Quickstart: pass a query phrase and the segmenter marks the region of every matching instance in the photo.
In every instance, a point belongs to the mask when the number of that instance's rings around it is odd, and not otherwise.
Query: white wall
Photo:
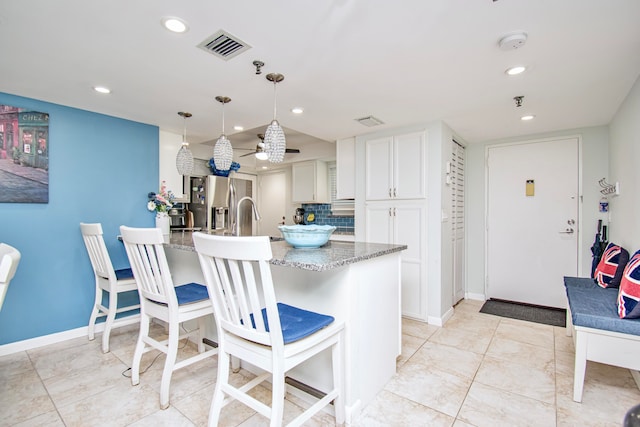
[[[640,186],[640,175],[638,171],[640,164],[640,77],[624,100],[610,125],[610,155],[609,159],[610,171],[609,182],[620,182],[620,195],[610,199],[610,213],[611,229],[610,240],[619,244],[626,248],[631,254],[640,249],[640,197],[635,193]]]
[[[473,298],[484,298],[485,284],[485,150],[488,145],[534,140],[551,137],[580,135],[582,143],[582,222],[580,226],[580,276],[589,276],[591,266],[591,255],[590,248],[595,234],[598,219],[608,219],[597,211],[601,196],[598,181],[604,177],[608,179],[609,134],[606,126],[595,127],[567,130],[475,144],[467,145],[466,158],[466,205],[467,233],[466,237],[467,247],[467,296]]]

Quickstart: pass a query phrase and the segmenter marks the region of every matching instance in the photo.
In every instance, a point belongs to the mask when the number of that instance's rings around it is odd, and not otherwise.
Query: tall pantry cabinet
[[[378,138],[374,137],[365,140],[365,241],[392,244],[404,244],[409,247],[401,255],[401,272],[402,276],[401,293],[402,315],[427,321],[427,277],[426,273],[427,217],[426,191],[427,139],[426,131],[414,132]]]

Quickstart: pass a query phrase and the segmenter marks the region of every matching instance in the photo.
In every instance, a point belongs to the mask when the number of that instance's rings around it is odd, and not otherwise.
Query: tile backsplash
[[[302,208],[305,209],[305,214],[312,212],[315,214],[315,224],[324,225],[332,225],[336,227],[336,232],[350,233],[354,233],[354,216],[334,216],[331,212],[331,204],[302,204]]]

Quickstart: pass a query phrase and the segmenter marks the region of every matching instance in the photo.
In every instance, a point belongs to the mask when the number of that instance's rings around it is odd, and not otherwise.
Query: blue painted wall
[[[0,203],[0,240],[21,250],[22,258],[16,274],[8,290],[0,315],[0,345],[86,326],[88,321],[94,298],[94,278],[79,228],[79,222],[102,222],[106,243],[116,269],[128,265],[125,250],[116,237],[122,224],[145,227],[155,226],[153,214],[146,209],[148,191],[158,191],[158,169],[159,131],[157,127],[36,100],[0,93],[0,103],[49,113],[49,204]]]

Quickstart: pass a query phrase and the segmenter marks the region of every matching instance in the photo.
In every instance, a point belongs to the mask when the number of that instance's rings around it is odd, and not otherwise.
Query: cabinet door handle
[[[396,189],[394,186],[393,192],[393,196],[395,199],[396,195]]]
[[[390,218],[392,215],[392,208],[389,208],[388,211]]]
[[[389,196],[391,199],[392,195],[392,190],[390,187],[388,191],[389,191]]]

